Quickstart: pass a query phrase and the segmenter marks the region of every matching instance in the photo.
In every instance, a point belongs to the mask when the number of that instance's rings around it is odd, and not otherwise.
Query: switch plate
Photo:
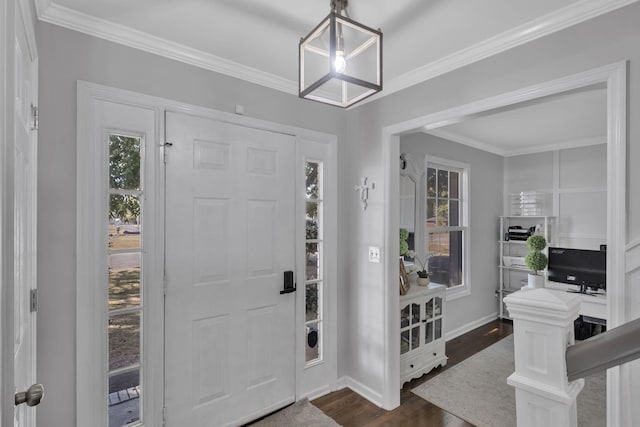
[[[380,247],[370,246],[368,252],[368,256],[369,262],[378,263],[380,263]]]

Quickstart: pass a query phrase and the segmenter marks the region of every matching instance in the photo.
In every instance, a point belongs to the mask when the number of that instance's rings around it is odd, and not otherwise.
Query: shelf
[[[522,218],[525,219],[529,218],[534,219],[555,218],[554,216],[538,215],[513,215],[509,216],[499,216],[499,218],[508,219],[513,219],[517,218],[518,219]]]
[[[500,240],[499,243],[504,244],[511,244],[522,245],[526,245],[526,240],[518,241],[520,240]],[[553,246],[555,246],[555,242],[547,242],[547,248]]]
[[[499,265],[498,267],[501,269],[514,270],[516,271],[531,272],[531,270],[527,268],[523,267],[507,266]]]

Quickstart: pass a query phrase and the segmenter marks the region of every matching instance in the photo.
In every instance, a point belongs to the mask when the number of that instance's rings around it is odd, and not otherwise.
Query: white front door
[[[282,293],[284,271],[293,271],[295,263],[294,173],[295,136],[250,128],[186,114],[168,112],[166,116],[166,139],[171,145],[167,150],[166,179],[166,241],[165,394],[166,418],[168,427],[239,425],[295,401],[295,293]]]
[[[15,145],[13,197],[14,195],[13,241],[14,267],[14,386],[15,392],[25,392],[34,384],[36,371],[36,318],[35,307],[31,307],[31,293],[36,291],[36,222],[37,154],[36,150],[37,134],[34,128],[34,115],[31,108],[36,104],[37,88],[37,63],[35,47],[29,43],[27,35],[33,29],[28,29],[20,6],[16,4],[15,31],[15,84],[14,123]],[[25,404],[15,405],[14,416],[14,425],[18,427],[35,427],[35,409],[31,409]],[[34,397],[38,390],[32,388],[25,398],[31,406],[35,403]]]

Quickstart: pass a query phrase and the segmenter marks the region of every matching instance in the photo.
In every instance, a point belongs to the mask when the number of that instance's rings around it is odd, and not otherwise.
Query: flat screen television
[[[592,250],[550,247],[548,253],[548,280],[563,283],[580,286],[575,292],[588,293],[592,293],[599,290],[606,290],[606,251],[602,250]]]

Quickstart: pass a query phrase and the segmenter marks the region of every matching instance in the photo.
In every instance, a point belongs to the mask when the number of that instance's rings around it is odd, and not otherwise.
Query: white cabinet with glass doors
[[[446,290],[445,286],[432,283],[428,286],[419,286],[414,284],[406,295],[400,297],[400,381],[401,386],[406,382],[421,376],[436,367],[447,363],[447,357],[445,353],[444,326],[444,321]]]

